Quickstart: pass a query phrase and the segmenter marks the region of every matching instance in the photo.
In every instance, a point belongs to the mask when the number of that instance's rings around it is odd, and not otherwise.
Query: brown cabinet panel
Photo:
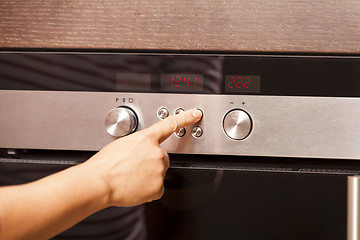
[[[270,51],[360,53],[360,0],[321,0],[317,1],[309,0],[257,0],[253,1],[243,0],[222,1],[218,0],[194,0],[190,1],[162,0],[125,0],[121,1],[107,0],[99,1],[77,0],[60,0],[56,1],[42,0],[25,1],[4,0],[0,2],[0,47],[71,48],[145,49],[249,51]]]

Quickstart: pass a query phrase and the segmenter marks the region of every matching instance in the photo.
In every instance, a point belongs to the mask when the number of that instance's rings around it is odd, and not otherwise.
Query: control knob
[[[125,107],[119,107],[111,110],[107,113],[105,121],[105,127],[107,132],[111,135],[115,137],[120,137],[133,133],[136,129],[138,125],[138,119],[135,113],[132,109]]]
[[[239,109],[235,109],[230,111],[225,115],[223,122],[223,128],[226,135],[230,138],[236,140],[240,140],[244,139],[250,134],[252,127],[252,121],[250,117],[245,111]]]

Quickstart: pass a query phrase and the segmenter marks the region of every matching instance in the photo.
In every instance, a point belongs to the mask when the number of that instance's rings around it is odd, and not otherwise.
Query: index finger
[[[190,109],[192,110],[187,110],[179,114],[171,116],[150,126],[146,131],[149,131],[152,136],[160,143],[161,143],[168,138],[171,134],[180,129],[186,126],[197,122],[201,119],[203,114],[202,114],[201,110],[197,109]]]

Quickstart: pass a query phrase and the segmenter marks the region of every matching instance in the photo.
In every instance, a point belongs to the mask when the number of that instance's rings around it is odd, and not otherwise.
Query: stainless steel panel
[[[126,106],[132,108],[136,113],[139,119],[138,131],[158,121],[157,111],[161,107],[166,107],[172,115],[178,107],[186,109],[198,107],[205,113],[202,121],[196,124],[202,127],[203,131],[202,137],[194,138],[191,134],[192,125],[187,127],[187,133],[182,139],[174,135],[162,144],[163,148],[171,153],[215,154],[238,155],[265,156],[304,157],[352,159],[360,159],[360,98],[300,97],[219,95],[169,94],[140,93],[67,92],[0,90],[0,148],[49,149],[84,150],[98,150],[115,139],[106,132],[104,124],[106,114],[110,109],[120,106]],[[247,112],[252,118],[253,126],[251,133],[246,139],[237,141],[227,137],[222,127],[224,115],[232,109],[241,109]]]
[[[349,176],[348,179],[348,196],[347,217],[347,240],[360,240],[360,176]]]

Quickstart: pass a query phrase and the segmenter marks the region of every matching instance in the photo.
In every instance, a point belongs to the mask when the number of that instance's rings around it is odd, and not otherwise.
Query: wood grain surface
[[[76,48],[139,49],[232,51],[282,51],[289,52],[360,53],[360,0],[355,0],[222,0],[189,0],[185,1],[167,0],[59,0],[55,1],[47,0],[20,1],[16,0],[0,0],[0,47],[43,48]]]

